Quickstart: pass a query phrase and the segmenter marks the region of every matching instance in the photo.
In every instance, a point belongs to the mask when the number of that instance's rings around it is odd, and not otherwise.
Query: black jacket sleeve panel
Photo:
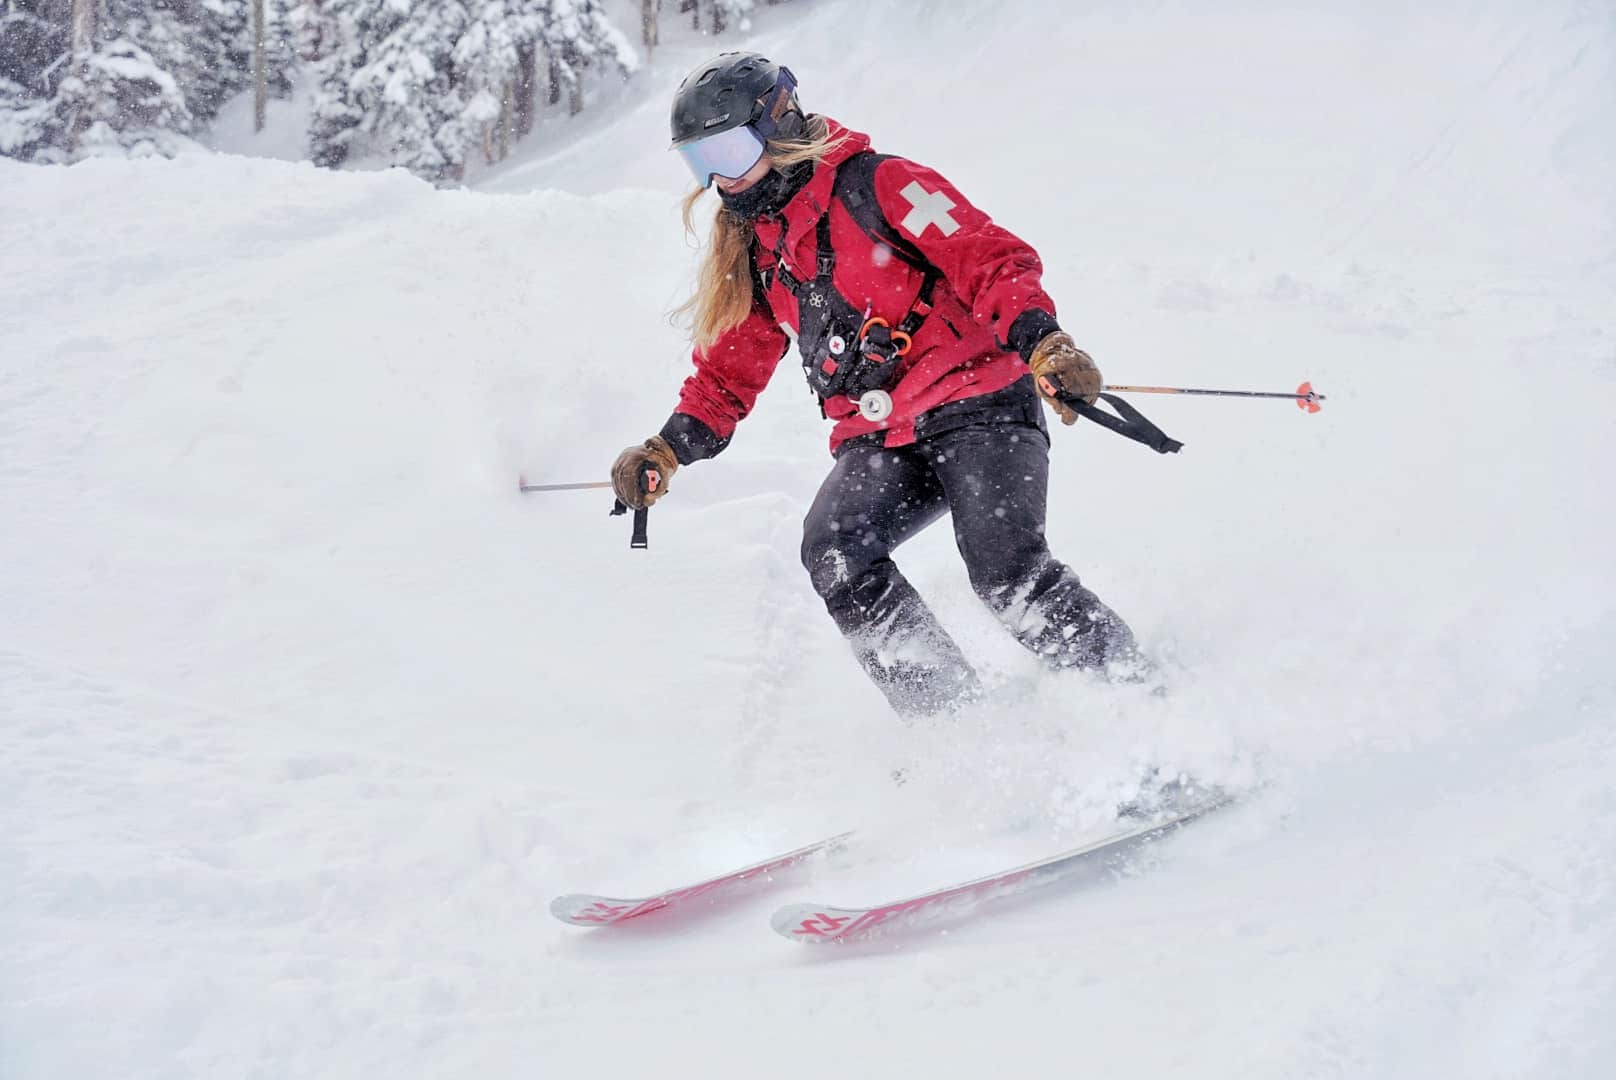
[[[720,438],[706,423],[686,413],[675,412],[662,427],[660,434],[671,446],[679,463],[685,465],[715,456],[729,444],[730,438]]]
[[[1024,360],[1029,360],[1033,350],[1039,341],[1049,334],[1061,330],[1053,314],[1037,308],[1029,308],[1014,320],[1007,335],[1005,344],[1019,353]]]

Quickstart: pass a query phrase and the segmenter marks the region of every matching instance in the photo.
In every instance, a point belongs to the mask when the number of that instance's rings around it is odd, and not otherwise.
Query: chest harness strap
[[[866,154],[849,159],[839,170],[832,190],[867,236],[922,273],[922,281],[909,310],[894,328],[887,319],[857,309],[834,287],[835,259],[828,209],[816,222],[816,275],[806,281],[791,271],[785,254],[786,232],[783,224],[773,252],[773,266],[760,270],[760,281],[766,293],[770,273],[797,299],[799,322],[797,342],[807,380],[821,402],[840,395],[856,400],[864,417],[879,421],[892,413],[889,391],[903,357],[910,351],[914,336],[932,310],[934,291],[943,274],[920,251],[894,232],[881,213],[873,192],[873,173],[876,155]]]

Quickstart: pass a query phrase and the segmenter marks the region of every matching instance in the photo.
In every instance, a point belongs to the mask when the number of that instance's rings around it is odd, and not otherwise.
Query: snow
[[[1590,5],[1435,4],[1412,16],[1342,7],[1059,5],[830,3],[758,12],[756,46],[791,63],[806,101],[933,167],[1042,250],[1064,323],[1114,381],[1286,390],[1307,377],[1330,399],[1316,417],[1283,403],[1147,398],[1137,403],[1186,449],[1166,458],[1088,426],[1053,433],[1051,543],[1170,665],[1170,696],[1043,675],[974,599],[944,525],[903,548],[899,561],[1002,696],[945,730],[903,727],[863,679],[797,564],[801,517],[828,466],[824,428],[790,360],[722,458],[678,471],[638,553],[600,491],[519,496],[514,483],[592,480],[665,418],[688,361],[664,313],[684,295],[695,257],[676,220],[683,168],[665,149],[664,91],[695,62],[684,46],[657,51],[609,122],[553,154],[496,169],[478,191],[439,191],[399,171],[330,173],[295,163],[207,154],[51,168],[0,164],[0,425],[0,1074],[10,1077],[777,1075],[1609,1076],[1616,1067],[1615,593],[1611,391],[1616,387],[1616,27]],[[1147,762],[1253,790],[1246,803],[1161,844],[1138,874],[1022,896],[982,919],[847,949],[798,950],[766,927],[780,903],[884,901],[1084,843]],[[849,827],[862,830],[847,851],[694,917],[591,934],[558,924],[544,910],[562,892],[642,895],[747,864]],[[924,81],[894,75],[894,56],[927,65]]]
[[[218,116],[199,140],[210,149],[226,153],[291,161],[307,160],[309,156],[309,122],[318,86],[317,81],[304,72],[293,84],[291,95],[284,99],[270,97],[266,102],[265,124],[263,131],[255,131],[254,93],[250,90],[232,98],[223,105]]]

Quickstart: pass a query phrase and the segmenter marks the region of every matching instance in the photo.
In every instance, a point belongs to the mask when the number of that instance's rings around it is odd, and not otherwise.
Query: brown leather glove
[[[1076,346],[1069,334],[1063,331],[1056,331],[1042,338],[1034,348],[1028,361],[1039,393],[1066,425],[1074,424],[1079,418],[1075,410],[1055,398],[1055,390],[1082,398],[1087,404],[1094,404],[1104,384],[1099,370],[1090,356]]]
[[[647,440],[641,445],[627,448],[618,457],[611,468],[611,479],[616,497],[634,510],[646,508],[655,503],[666,492],[669,478],[679,466],[672,448],[659,434]],[[642,492],[640,488],[641,469],[648,464],[652,467],[648,491]]]

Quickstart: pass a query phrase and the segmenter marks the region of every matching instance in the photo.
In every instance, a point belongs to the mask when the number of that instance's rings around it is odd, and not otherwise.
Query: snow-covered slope
[[[947,730],[904,729],[862,678],[795,562],[800,518],[828,464],[821,421],[789,362],[722,459],[679,472],[639,554],[600,492],[520,497],[514,479],[590,480],[665,417],[687,362],[666,317],[694,262],[675,219],[684,177],[663,149],[663,97],[692,58],[669,48],[642,74],[645,102],[549,158],[506,166],[478,192],[439,192],[399,174],[331,174],[288,163],[216,157],[0,170],[0,1076],[13,1077],[768,1075],[1605,1076],[1616,1068],[1616,860],[1612,394],[1616,387],[1616,26],[1599,5],[1474,4],[1405,16],[1202,6],[829,2],[760,15],[755,43],[792,63],[809,103],[938,168],[1043,251],[1064,320],[1116,381],[1286,389],[1308,376],[1331,400],[1314,418],[1279,402],[1143,401],[1187,450],[1167,459],[1089,427],[1055,433],[1051,540],[1172,668],[1170,697],[1044,676],[976,605],[942,526],[904,548],[901,560],[1005,698]],[[875,901],[1082,842],[1147,761],[1261,791],[1161,848],[1138,877],[1033,895],[951,930],[808,954],[770,935],[766,915],[782,900]],[[661,929],[582,934],[549,919],[548,897],[584,888],[631,895],[729,868],[852,825],[862,840],[753,896]]]

